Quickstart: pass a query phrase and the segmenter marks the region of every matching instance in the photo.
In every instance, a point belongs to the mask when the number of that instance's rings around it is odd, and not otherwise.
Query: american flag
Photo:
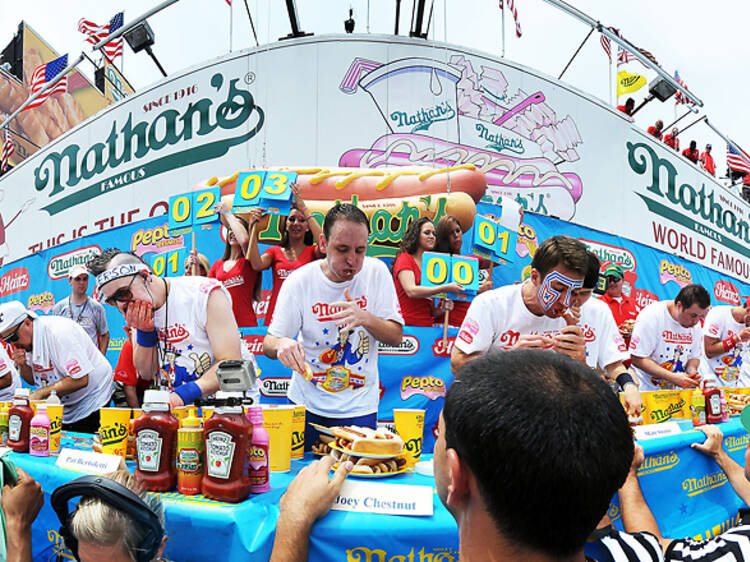
[[[730,169],[737,172],[748,174],[750,174],[750,155],[749,155],[743,151],[741,155],[731,144],[727,144],[727,164]]]
[[[675,104],[689,104],[693,105],[695,104],[680,91],[678,89],[675,95]],[[687,87],[682,79],[681,79],[677,70],[674,71],[674,80],[687,89]]]
[[[47,83],[51,81],[63,71],[68,66],[68,56],[67,54],[50,62],[43,64],[36,68],[31,78],[31,89],[30,96],[41,90]],[[24,109],[25,110],[40,106],[47,98],[51,94],[67,92],[67,77],[63,76],[57,83]]]
[[[515,5],[515,0],[500,0],[498,5],[502,11],[504,8],[504,1],[511,12],[513,16],[515,24],[516,30],[516,34],[519,39],[522,35],[522,32],[518,15]]]
[[[636,60],[642,64],[643,66],[649,68],[643,62],[638,59],[632,54],[618,45],[618,53],[617,64],[618,66]],[[601,34],[600,39],[600,44],[611,62],[611,49],[610,40],[606,35]],[[648,51],[642,48],[638,48],[638,51],[649,60],[658,66],[659,64],[653,55]],[[619,30],[611,26],[606,28],[621,39],[625,39]]]
[[[123,26],[124,19],[123,12],[119,12],[112,18],[108,24],[101,26],[83,18],[78,21],[78,31],[87,35],[86,41],[92,45],[96,44],[118,29]],[[107,44],[103,48],[104,52],[109,59],[113,61],[117,57],[122,55],[123,51],[123,39],[120,38]]]
[[[6,127],[4,131],[4,140],[2,153],[2,157],[0,163],[0,171],[5,172],[8,166],[8,162],[10,157],[15,151],[15,146],[12,137],[10,136],[8,127]]]

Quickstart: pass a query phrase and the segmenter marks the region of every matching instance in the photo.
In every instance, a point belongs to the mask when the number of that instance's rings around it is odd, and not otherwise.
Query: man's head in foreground
[[[596,374],[582,363],[560,354],[537,350],[518,350],[490,354],[464,364],[448,390],[439,424],[440,435],[435,447],[435,480],[440,498],[457,520],[462,541],[467,530],[461,526],[483,521],[488,523],[487,536],[512,547],[519,555],[535,553],[554,559],[568,558],[582,551],[585,541],[608,508],[610,500],[625,480],[633,457],[632,435],[625,413],[616,396]]]

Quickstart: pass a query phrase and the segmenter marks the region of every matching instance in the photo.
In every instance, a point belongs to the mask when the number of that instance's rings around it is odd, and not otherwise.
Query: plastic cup
[[[185,406],[181,407],[172,408],[171,411],[172,415],[180,422],[180,426],[183,419],[188,416],[189,412],[188,409],[192,406]]]
[[[413,467],[420,459],[422,448],[425,413],[425,409],[394,409],[394,421],[397,433],[400,435],[404,443],[404,453],[407,463],[407,467]]]
[[[304,445],[305,421],[306,407],[298,405],[294,407],[292,421],[291,450],[291,459],[302,459],[304,456]]]
[[[292,430],[294,410],[295,406],[289,405],[263,405],[264,426],[268,432],[269,436],[269,458],[270,456],[269,468],[271,472],[288,472],[291,467]]]
[[[127,453],[127,444],[129,432],[129,424],[131,413],[129,408],[109,408],[100,409],[100,428],[99,432],[102,443],[102,452],[106,454],[120,455],[124,459],[126,459]]]
[[[50,454],[59,453],[61,441],[61,434],[63,414],[63,405],[47,404],[46,411],[50,421]]]
[[[214,411],[214,407],[212,406],[202,406],[201,409],[201,415],[204,423],[213,415]]]

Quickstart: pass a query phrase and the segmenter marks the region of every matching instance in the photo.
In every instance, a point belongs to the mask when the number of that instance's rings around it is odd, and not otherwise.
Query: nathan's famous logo
[[[439,357],[450,357],[455,340],[455,336],[447,338],[440,338],[436,339],[432,346],[434,356]]]
[[[677,169],[668,159],[659,158],[654,150],[645,143],[635,143],[627,142],[628,156],[628,164],[636,174],[645,175],[651,169],[651,184],[645,189],[660,199],[655,199],[639,193],[649,210],[701,235],[711,238],[742,255],[750,257],[750,225],[746,220],[739,218],[731,208],[724,208],[716,199],[713,190],[708,194],[704,183],[698,191],[689,184],[677,180]]]
[[[506,138],[500,133],[490,133],[489,129],[484,125],[479,123],[474,126],[480,139],[488,141],[486,147],[494,150],[500,152],[504,150],[510,152],[517,154],[523,154],[525,150],[522,139],[514,139]]]
[[[650,415],[652,422],[657,423],[666,421],[676,415],[681,414],[682,410],[686,404],[685,398],[679,398],[679,400],[665,404],[663,408],[651,408]]]
[[[409,335],[404,335],[400,343],[396,346],[385,344],[381,342],[378,345],[379,354],[384,355],[415,355],[418,351],[420,347],[418,339],[416,337]]]
[[[367,547],[357,547],[355,548],[346,550],[346,562],[454,562],[458,562],[459,558],[458,553],[449,547],[434,547],[428,550],[425,546],[416,551],[414,546],[408,553],[395,553],[380,549],[371,549]]]
[[[327,303],[319,303],[314,304],[312,307],[313,314],[317,316],[319,322],[334,320],[333,316],[343,310],[342,306],[338,306]],[[354,302],[362,309],[367,309],[367,300],[366,296],[361,296]]]
[[[737,306],[741,305],[741,299],[739,289],[729,281],[723,280],[716,281],[714,288],[714,294],[718,301],[719,300]]]
[[[727,480],[728,480],[726,474],[722,471],[708,474],[699,479],[695,478],[688,478],[682,481],[682,488],[687,492],[687,496],[690,497],[697,495],[726,484]]]
[[[129,432],[128,426],[129,425],[117,422],[111,423],[113,424],[104,425],[100,428],[99,433],[103,445],[112,445],[117,444],[122,441],[123,437],[127,436]]]
[[[182,324],[176,323],[166,328],[166,336],[165,333],[165,329],[159,329],[159,333],[160,337],[164,338],[171,344],[179,343],[189,337],[190,333]]]
[[[53,308],[55,303],[54,296],[50,291],[45,291],[39,294],[29,295],[27,302],[27,309],[34,311],[41,311],[46,314]]]
[[[70,270],[75,266],[85,266],[90,259],[101,254],[101,248],[96,245],[92,245],[81,248],[55,256],[49,262],[47,268],[48,277],[52,280],[67,278]]]
[[[747,448],[749,441],[749,437],[747,433],[739,437],[729,436],[724,439],[724,445],[725,449],[729,452],[741,450]]]
[[[636,269],[636,259],[633,253],[627,249],[585,239],[578,238],[602,263],[611,263],[620,265],[626,271],[632,271]]]
[[[678,455],[675,452],[671,451],[670,452],[662,455],[657,455],[647,456],[638,471],[636,475],[641,476],[653,473],[670,469],[679,464],[680,460]]]
[[[692,283],[692,274],[688,269],[681,265],[672,263],[667,260],[661,260],[659,270],[659,282],[663,285],[670,281],[676,282],[681,288]]]
[[[266,397],[286,397],[291,380],[290,378],[278,377],[266,377],[261,380],[260,391],[261,394]]]
[[[10,270],[1,277],[0,278],[0,298],[11,294],[26,290],[29,288],[30,278],[28,271],[25,267],[18,267]]]
[[[184,239],[182,235],[172,236],[169,234],[168,223],[148,229],[143,229],[139,230],[132,235],[130,249],[131,251],[140,256],[145,254],[154,252],[159,253],[184,248]]]
[[[431,125],[437,122],[453,119],[456,115],[455,110],[447,100],[431,107],[421,107],[411,114],[403,111],[395,111],[390,114],[390,118],[396,127],[412,127],[410,131],[413,133],[420,130],[427,131]]]
[[[612,523],[613,522],[620,518],[622,514],[618,504],[610,503],[607,513]]]
[[[110,339],[107,349],[109,351],[121,351],[124,344],[128,339],[125,335],[121,337],[114,337]]]
[[[109,135],[88,147],[71,144],[59,152],[49,152],[35,171],[35,187],[37,191],[49,190],[49,198],[66,192],[65,196],[43,208],[52,215],[74,205],[111,191],[176,168],[223,156],[230,147],[243,144],[259,132],[264,122],[264,111],[256,105],[250,92],[237,87],[241,79],[229,79],[225,102],[215,105],[213,98],[206,97],[192,102],[181,112],[174,109],[167,109],[147,121],[135,122],[131,112],[123,124],[113,121]],[[166,150],[164,155],[143,163],[145,158],[163,150],[210,134],[217,129],[231,130],[243,126],[244,133],[235,137],[197,145],[179,152]],[[211,77],[210,86],[218,92],[225,84],[224,76],[218,72]],[[81,182],[89,182],[87,187],[81,189]],[[255,125],[248,122],[254,115]],[[108,171],[115,172],[108,176],[103,175]]]
[[[400,390],[401,399],[405,400],[414,395],[421,395],[433,400],[445,396],[446,390],[444,381],[438,377],[432,376],[406,376],[401,379]]]

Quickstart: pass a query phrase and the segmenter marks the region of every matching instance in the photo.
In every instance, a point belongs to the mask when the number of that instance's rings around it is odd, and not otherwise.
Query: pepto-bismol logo
[[[70,270],[76,266],[85,266],[90,259],[101,254],[101,248],[96,245],[91,245],[55,256],[50,260],[47,270],[48,277],[52,280],[62,279],[67,277]]]

